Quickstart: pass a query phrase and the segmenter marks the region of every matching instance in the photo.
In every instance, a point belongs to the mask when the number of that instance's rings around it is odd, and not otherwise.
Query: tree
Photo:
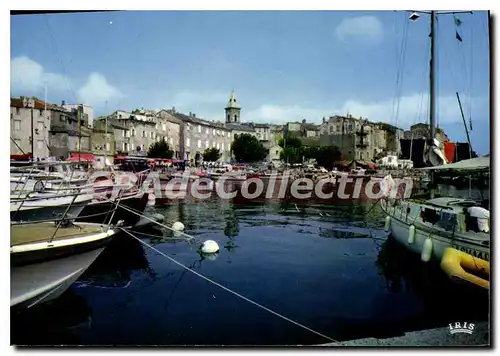
[[[324,167],[325,169],[330,170],[333,168],[333,163],[341,159],[341,153],[338,147],[333,145],[331,146],[326,146],[318,147],[315,153],[315,157],[317,164]]]
[[[209,162],[216,162],[221,156],[220,150],[214,147],[213,147],[205,150],[203,154],[203,160]]]
[[[285,147],[280,153],[280,160],[290,164],[301,163],[302,163],[302,159],[301,150],[300,148],[290,147]]]
[[[279,146],[283,148],[291,147],[300,149],[302,147],[302,143],[300,139],[296,137],[287,137],[285,138],[281,138],[278,143]]]
[[[173,152],[169,147],[168,143],[166,142],[164,138],[162,140],[154,143],[150,145],[149,150],[148,148],[147,156],[151,158],[165,158],[169,159],[173,157]]]
[[[236,135],[232,144],[232,152],[237,162],[243,162],[248,163],[260,161],[264,160],[268,153],[268,151],[257,138],[252,135],[248,134],[239,134],[241,135]]]

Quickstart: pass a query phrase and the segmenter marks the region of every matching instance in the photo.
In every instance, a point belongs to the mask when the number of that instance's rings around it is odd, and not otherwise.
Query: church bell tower
[[[236,96],[233,90],[229,99],[227,106],[225,107],[226,123],[232,123],[239,124],[240,122],[240,117],[241,107],[237,104],[236,100]]]

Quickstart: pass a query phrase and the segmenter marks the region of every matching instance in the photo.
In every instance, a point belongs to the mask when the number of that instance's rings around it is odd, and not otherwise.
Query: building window
[[[155,132],[150,132],[150,138],[154,139],[155,137]]]
[[[224,151],[224,143],[221,143],[221,150]]]
[[[186,142],[186,146],[190,146],[190,138],[187,138]]]
[[[207,126],[206,130],[206,134],[209,134],[209,128]]]
[[[205,143],[205,148],[208,148],[209,147],[209,143],[208,139]]]
[[[126,130],[122,130],[122,137],[126,137]]]
[[[14,130],[16,131],[20,131],[21,129],[21,121],[19,120],[15,120],[14,123]]]
[[[237,115],[234,115],[234,122],[238,121],[237,120]]]
[[[214,128],[213,130],[213,134],[215,137],[216,133],[216,130]]]
[[[202,126],[198,125],[198,133],[201,133],[201,127]]]
[[[212,145],[213,148],[217,147],[216,146],[216,142],[214,141]]]
[[[217,150],[218,149],[220,149],[220,145],[218,142],[216,145]]]
[[[166,124],[162,124],[162,129],[165,133],[166,129],[167,131]]]
[[[230,116],[228,113],[227,118],[228,123],[230,120]]]
[[[280,155],[279,154],[279,150],[276,150],[276,156]]]
[[[200,148],[201,148],[201,140],[198,140],[197,143],[197,147]]]
[[[134,128],[133,130],[132,128],[131,132],[131,136],[135,136],[136,133]]]

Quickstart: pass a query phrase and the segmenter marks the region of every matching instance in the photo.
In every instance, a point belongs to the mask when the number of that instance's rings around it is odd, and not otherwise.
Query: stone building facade
[[[11,98],[10,103],[10,150],[11,154],[27,154],[32,153],[34,158],[50,157],[49,140],[49,134],[51,126],[51,117],[49,105],[42,101],[36,98],[21,97],[19,98]]]
[[[137,112],[133,113],[119,110],[121,111],[116,111],[107,117],[108,124],[112,125],[116,149],[115,154],[138,155],[145,155],[147,152],[151,144],[157,141],[156,123],[153,117]],[[106,121],[106,118],[100,118],[99,121]]]
[[[175,107],[171,110],[160,110],[157,114],[157,129],[166,132],[167,139],[166,140],[168,143],[170,148],[174,153],[174,158],[178,159],[181,157],[180,140],[180,133],[181,129],[182,121],[177,118],[170,113],[173,111],[175,112]]]
[[[108,123],[107,128],[105,121],[101,120],[95,120],[92,128],[91,141],[91,153],[95,156],[97,161],[103,166],[104,162],[106,162],[106,165],[111,165],[113,161],[113,157],[116,151],[116,146],[114,133],[116,129],[123,130],[127,129],[124,127],[120,127],[116,128]]]
[[[423,139],[428,140],[430,136],[430,125],[425,123],[418,123],[411,126],[409,131],[404,131],[401,138],[408,139]],[[444,148],[444,142],[448,141],[448,137],[445,133],[441,128],[436,128],[436,137],[439,142],[440,148]]]
[[[233,139],[231,130],[226,127],[223,123],[198,118],[195,113],[184,114],[175,112],[170,113],[182,122],[180,129],[181,158],[189,161],[193,163],[198,163],[202,161],[204,151],[209,148],[218,148],[221,154],[220,161],[229,161],[231,156],[231,144]]]
[[[351,115],[343,116],[334,115],[328,119],[324,118],[320,128],[321,144],[333,144],[339,147],[343,160],[349,160],[374,161],[380,154],[389,152],[397,154],[400,150],[400,145],[399,140],[402,130],[393,127],[387,128],[391,125],[383,125],[379,123],[373,123],[362,117],[356,118]]]
[[[92,131],[89,126],[88,115],[84,113],[84,106],[76,106],[69,107],[51,105],[51,124],[49,144],[52,156],[66,158],[77,152],[84,153],[91,153],[91,135]]]

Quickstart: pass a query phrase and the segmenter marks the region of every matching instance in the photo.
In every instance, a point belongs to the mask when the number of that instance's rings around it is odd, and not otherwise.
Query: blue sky
[[[305,119],[319,124],[324,116],[347,113],[408,128],[413,123],[425,121],[427,116],[428,18],[425,14],[416,22],[407,21],[408,13],[391,11],[207,12],[138,11],[123,12],[17,16],[11,18],[11,96],[34,95],[44,98],[44,82],[48,89],[48,101],[81,102],[92,105],[98,115],[118,109],[129,110],[142,106],[149,109],[175,108],[212,120],[224,120],[224,107],[233,88],[242,108],[242,121],[279,123]],[[460,93],[466,116],[472,116],[473,129],[471,136],[474,149],[479,153],[489,153],[489,49],[486,12],[458,15],[463,23],[459,29],[463,42],[456,41],[453,15],[442,15],[438,22],[438,123],[453,140],[466,140],[455,93]],[[402,73],[398,87],[397,74],[399,69]],[[406,51],[401,51],[402,42],[406,44]],[[400,65],[402,54],[404,52],[404,65]]]

